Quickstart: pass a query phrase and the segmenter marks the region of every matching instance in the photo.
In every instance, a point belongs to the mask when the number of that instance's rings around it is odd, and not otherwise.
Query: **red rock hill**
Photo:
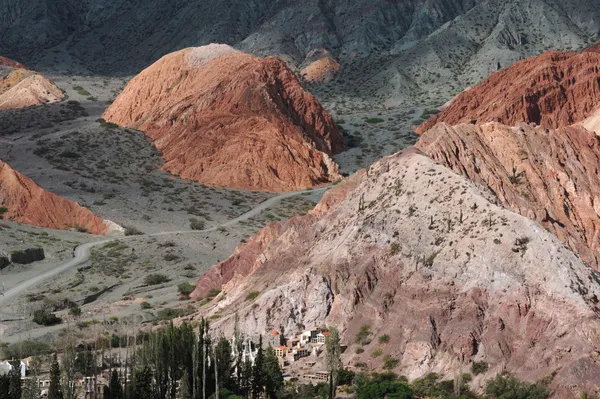
[[[106,234],[114,224],[96,216],[89,210],[72,201],[66,200],[41,188],[33,181],[14,170],[4,162],[0,161],[0,207],[8,210],[3,212],[2,219],[43,227],[59,229],[69,229],[79,226],[94,234]]]
[[[452,125],[463,123],[480,123],[492,121],[500,122],[511,126],[521,122],[533,123],[549,128],[563,127],[582,121],[593,113],[600,104],[600,52],[588,51],[579,53],[550,51],[539,56],[523,60],[499,72],[495,73],[478,85],[458,95],[443,112],[434,116],[418,127],[417,132],[421,134],[440,122]]]
[[[333,120],[314,97],[302,88],[292,72],[281,60],[272,57],[263,59],[238,52],[227,46],[211,45],[206,47],[185,49],[165,56],[133,79],[103,116],[108,121],[145,131],[166,159],[165,171],[209,185],[268,191],[292,191],[330,182],[339,178],[337,166],[328,156],[343,150],[343,139]]]

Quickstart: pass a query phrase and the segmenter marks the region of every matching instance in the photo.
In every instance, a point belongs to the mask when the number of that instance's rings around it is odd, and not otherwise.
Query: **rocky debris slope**
[[[312,95],[303,90],[293,73],[281,60],[274,58],[262,59],[236,51],[225,45],[211,45],[203,47],[186,49],[166,56],[134,78],[104,114],[105,120],[146,132],[163,155],[166,162],[164,169],[174,174],[209,185],[265,191],[293,191],[333,181],[339,178],[337,165],[328,157],[343,150],[343,139],[332,118]]]
[[[36,183],[14,170],[4,162],[0,161],[0,200],[1,218],[21,223],[44,227],[59,229],[68,229],[75,228],[84,229],[93,234],[103,234],[120,229],[120,227],[95,215],[87,209],[74,202],[66,200],[39,187]]]
[[[406,102],[412,105],[416,96],[425,101],[438,101],[476,83],[501,67],[505,67],[522,58],[537,55],[549,48],[572,50],[586,47],[598,38],[600,11],[595,0],[362,0],[248,1],[234,0],[179,1],[155,0],[151,4],[139,1],[107,0],[101,2],[90,0],[0,0],[0,52],[37,67],[56,68],[56,60],[70,60],[66,71],[80,61],[82,68],[106,73],[123,72],[133,75],[165,54],[182,48],[217,42],[225,42],[247,52],[260,56],[275,55],[297,66],[308,64],[314,51],[327,51],[344,65],[339,82],[358,97],[389,104]]]
[[[63,92],[49,79],[33,71],[26,69],[23,65],[0,56],[0,110],[4,109],[21,108],[36,105],[58,102],[64,98]]]
[[[579,126],[567,127],[555,130],[532,126],[522,123],[513,128],[497,123],[487,123],[479,125],[463,124],[452,127],[440,123],[425,133],[416,146],[442,164],[467,177],[477,183],[489,188],[500,200],[514,211],[539,223],[581,256],[583,260],[596,269],[600,270],[600,177],[598,173],[600,166],[600,141],[596,134]]]
[[[378,348],[400,361],[394,372],[414,378],[433,371],[450,376],[473,361],[486,361],[490,366],[489,372],[474,379],[473,385],[501,371],[518,372],[520,378],[534,381],[550,376],[556,397],[570,397],[583,391],[597,392],[600,387],[598,296],[600,292],[598,276],[558,239],[535,223],[498,205],[491,194],[412,148],[380,161],[327,192],[321,203],[307,215],[269,226],[239,248],[231,258],[215,266],[201,278],[192,296],[198,299],[207,295],[210,289],[222,289],[224,293],[202,309],[220,319],[213,325],[224,330],[231,330],[238,314],[241,330],[251,333],[276,329],[290,336],[305,328],[334,325],[340,328],[349,347],[344,356],[344,363],[350,365],[366,361],[375,369],[382,366],[382,356],[372,359],[369,354]],[[361,325],[369,325],[371,332],[360,355],[355,350],[355,336]],[[390,343],[380,344],[376,337],[389,334]]]
[[[439,122],[455,125],[461,123],[480,123],[492,121],[500,122],[512,126],[519,122],[533,123],[548,128],[555,128],[571,125],[588,117],[600,106],[600,53],[587,51],[579,53],[550,51],[540,56],[531,58],[518,62],[512,66],[495,73],[478,85],[460,94],[440,113],[430,118],[417,129],[418,133],[423,133]]]

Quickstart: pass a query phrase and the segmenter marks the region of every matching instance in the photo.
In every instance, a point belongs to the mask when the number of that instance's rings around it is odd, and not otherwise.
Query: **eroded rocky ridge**
[[[57,229],[70,229],[78,227],[84,229],[93,234],[104,234],[117,229],[120,227],[95,215],[89,210],[72,201],[66,200],[40,187],[33,181],[14,170],[7,164],[0,160],[0,208],[4,208],[0,216],[4,219],[26,224]]]
[[[517,373],[523,379],[538,380],[556,372],[551,384],[556,397],[571,397],[584,391],[598,392],[600,369],[598,358],[600,322],[597,317],[599,288],[597,274],[566,246],[535,222],[503,208],[492,194],[413,149],[387,157],[328,191],[319,205],[307,215],[269,226],[238,248],[231,258],[215,266],[201,278],[192,296],[201,299],[213,288],[223,289],[224,294],[201,312],[219,315],[214,327],[232,330],[236,313],[239,317],[241,330],[252,333],[276,328],[291,336],[303,328],[330,325],[340,328],[349,347],[342,360],[349,365],[368,360],[372,368],[380,367],[381,357],[373,360],[369,354],[379,346],[375,337],[388,334],[391,341],[381,349],[400,361],[394,372],[414,378],[431,371],[451,376],[453,372],[475,360],[488,362],[491,370],[474,380],[473,385],[504,370]],[[361,354],[354,354],[354,336],[363,323],[371,326],[373,338]],[[254,291],[260,294],[256,299],[248,299],[247,294]]]
[[[333,181],[339,178],[337,166],[329,156],[343,150],[343,139],[333,120],[314,97],[302,88],[292,72],[283,61],[273,57],[264,59],[245,54],[223,45],[212,45],[187,49],[166,56],[134,78],[103,115],[107,121],[146,132],[163,155],[166,162],[164,169],[174,174],[209,185],[268,191],[293,191]]]
[[[36,72],[27,69],[24,65],[6,58],[0,56],[0,110],[4,109],[21,108],[31,106],[57,102],[61,101],[64,97],[63,92],[50,80],[46,77]]]
[[[556,128],[580,122],[592,115],[600,105],[600,53],[592,51],[585,51],[581,53],[550,51],[542,55],[521,61],[499,72],[493,74],[481,83],[457,96],[442,112],[432,117],[421,125],[416,131],[421,134],[440,122],[452,125],[467,123],[499,122],[512,126],[520,122],[534,123],[547,128]]]
[[[334,59],[330,57],[324,57],[312,62],[301,70],[300,74],[304,80],[310,83],[326,83],[332,80],[340,70],[340,64]]]
[[[600,141],[596,134],[579,126],[567,127],[554,130],[522,124],[512,127],[497,123],[486,123],[479,125],[463,124],[452,127],[445,124],[439,124],[422,135],[416,146],[442,164],[488,188],[505,204],[516,212],[537,222],[568,245],[596,270],[600,269],[600,177],[598,173],[600,166]]]

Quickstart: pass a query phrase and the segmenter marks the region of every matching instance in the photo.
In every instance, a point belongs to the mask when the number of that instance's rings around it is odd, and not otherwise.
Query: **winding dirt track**
[[[90,252],[92,248],[106,243],[112,241],[119,240],[123,241],[142,237],[140,236],[128,236],[126,237],[115,237],[107,238],[83,244],[75,248],[74,253],[74,258],[68,261],[59,264],[50,270],[23,282],[5,291],[3,296],[0,296],[0,308],[29,289],[63,272],[86,262],[90,256]],[[311,193],[325,191],[331,186],[325,186],[319,188],[285,193],[271,198],[259,204],[249,211],[235,218],[221,224],[202,230],[186,230],[162,232],[145,235],[145,237],[153,237],[177,234],[193,234],[211,232],[223,227],[228,227],[258,215],[263,211],[273,206],[282,200],[306,193]]]

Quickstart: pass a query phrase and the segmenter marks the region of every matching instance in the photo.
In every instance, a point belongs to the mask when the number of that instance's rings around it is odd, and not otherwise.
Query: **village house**
[[[289,349],[288,347],[284,346],[279,346],[274,348],[276,356],[279,357],[286,357],[288,353]]]
[[[317,343],[325,343],[328,336],[330,336],[330,333],[328,332],[321,332],[317,334],[314,342]]]

